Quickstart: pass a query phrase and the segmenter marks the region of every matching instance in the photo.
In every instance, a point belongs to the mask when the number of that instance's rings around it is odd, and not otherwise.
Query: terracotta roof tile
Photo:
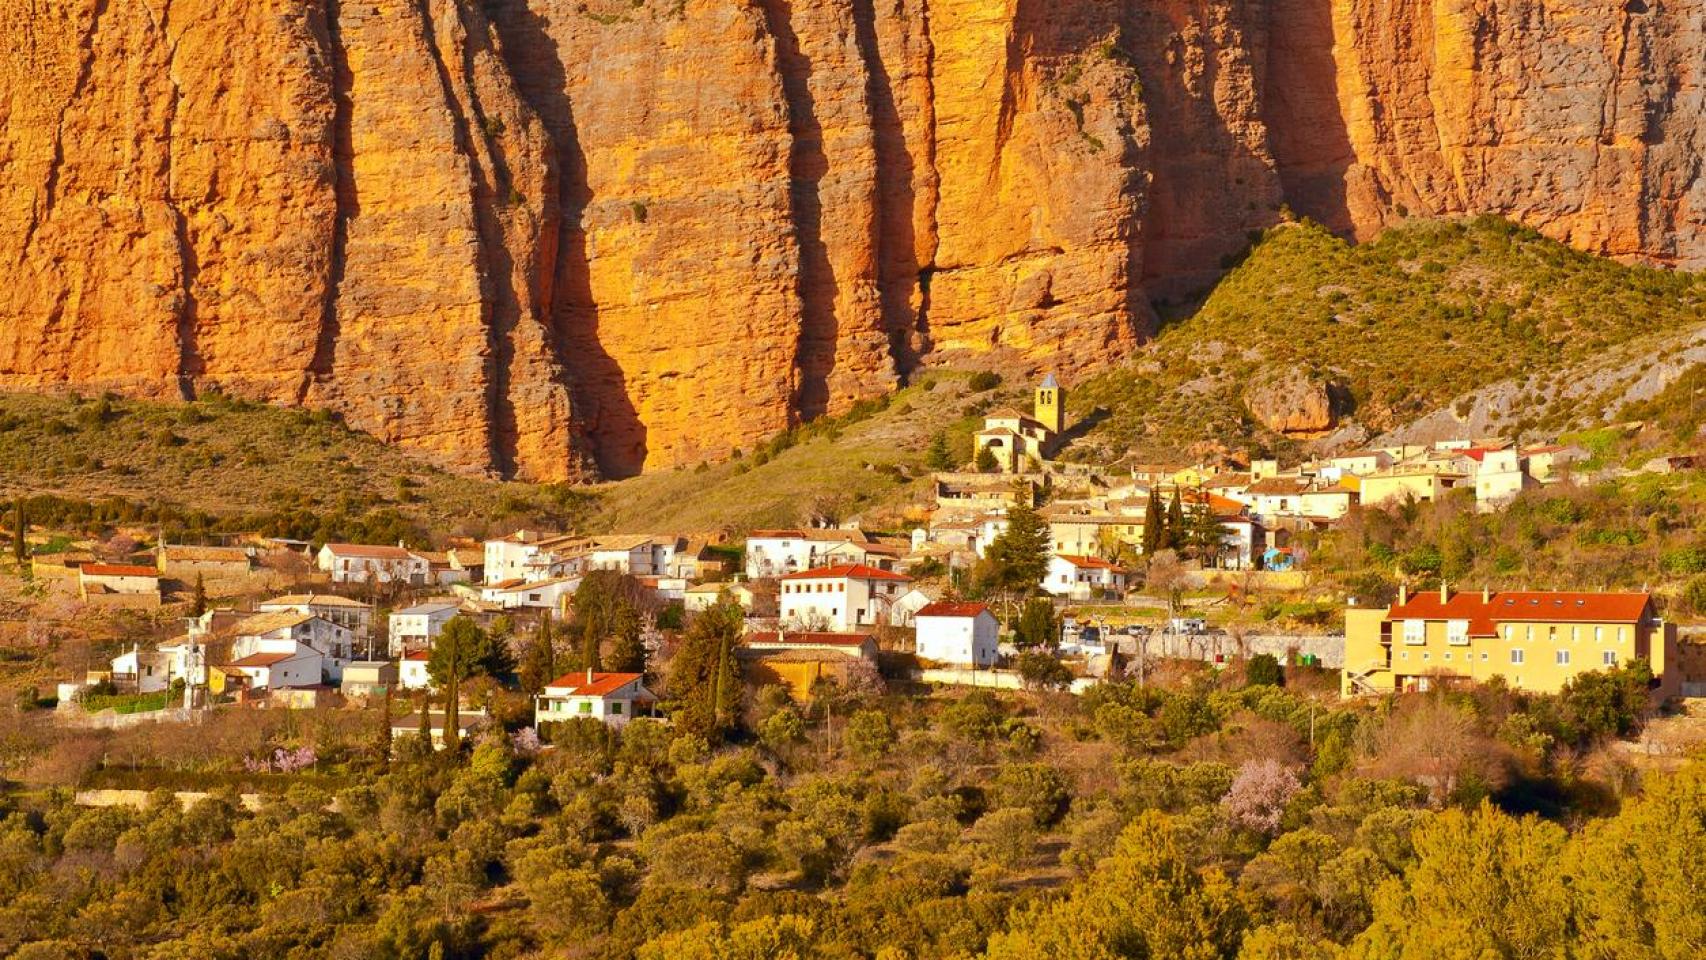
[[[859,579],[910,582],[912,578],[904,575],[861,564],[844,564],[787,574],[780,579],[787,580],[828,579]]]
[[[944,601],[928,604],[916,612],[915,617],[974,617],[990,609],[986,604],[975,602],[948,602]]]

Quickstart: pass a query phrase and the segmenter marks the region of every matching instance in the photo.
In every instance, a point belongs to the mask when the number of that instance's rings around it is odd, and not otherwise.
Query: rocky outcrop
[[[0,1],[0,387],[103,389],[170,398],[214,390],[338,410],[353,425],[461,468],[545,480],[615,476],[717,456],[900,383],[922,364],[974,364],[1078,373],[1120,359],[1152,328],[1151,302],[1201,290],[1258,230],[1292,210],[1362,237],[1404,217],[1500,212],[1590,251],[1695,269],[1706,264],[1706,112],[1701,83],[1706,23],[1686,5],[1654,0],[792,0],[137,0]],[[1302,409],[1275,413],[1278,423],[1321,419]]]
[[[1254,419],[1268,429],[1277,433],[1300,437],[1321,436],[1334,428],[1338,421],[1337,391],[1330,384],[1309,376],[1306,372],[1295,368],[1283,368],[1263,374],[1246,387],[1243,397],[1246,408]]]

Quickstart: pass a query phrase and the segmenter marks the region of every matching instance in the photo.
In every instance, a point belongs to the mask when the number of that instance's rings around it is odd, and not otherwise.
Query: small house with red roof
[[[840,564],[786,575],[780,578],[778,599],[783,622],[814,628],[845,632],[889,622],[892,605],[911,588],[911,577],[864,564]]]
[[[152,606],[160,603],[160,574],[155,567],[127,564],[86,563],[78,568],[80,598],[86,602],[116,600],[122,603]]]
[[[920,660],[963,667],[980,668],[993,667],[997,661],[1000,625],[988,606],[982,603],[941,601],[922,607],[915,616],[916,641],[915,652]]]
[[[1056,554],[1050,557],[1048,570],[1041,584],[1042,589],[1051,595],[1076,600],[1087,600],[1097,596],[1122,596],[1126,589],[1127,571],[1107,560],[1089,555]]]
[[[619,729],[636,716],[649,712],[657,698],[644,686],[642,673],[605,673],[586,670],[567,674],[552,681],[536,699],[535,726],[540,727],[549,722],[583,719],[594,719]]]

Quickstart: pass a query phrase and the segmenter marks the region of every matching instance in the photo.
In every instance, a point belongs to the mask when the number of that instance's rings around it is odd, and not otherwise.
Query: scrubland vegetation
[[[1285,451],[1286,442],[1255,424],[1241,402],[1241,391],[1258,371],[1288,368],[1343,389],[1348,415],[1377,433],[1449,405],[1459,394],[1515,376],[1565,368],[1642,337],[1706,323],[1706,281],[1696,274],[1627,266],[1576,251],[1496,217],[1464,221],[1416,222],[1387,230],[1371,241],[1353,245],[1309,222],[1269,229],[1198,307],[1176,309],[1185,315],[1165,325],[1155,344],[1124,367],[1097,377],[1077,389],[1074,400],[1109,411],[1093,439],[1106,448],[1136,447],[1160,455],[1207,441]]]
[[[389,740],[382,711],[220,711],[199,728],[156,727],[106,734],[53,732],[36,712],[8,714],[0,748],[5,773],[28,784],[0,799],[0,951],[27,958],[607,957],[688,958],[1166,957],[1694,956],[1706,933],[1706,902],[1692,871],[1706,845],[1706,766],[1659,768],[1608,744],[1641,724],[1645,677],[1640,669],[1599,675],[1554,698],[1499,689],[1407,697],[1377,708],[1339,705],[1313,670],[1289,670],[1284,688],[1193,665],[1168,663],[1145,685],[1110,683],[1088,696],[864,693],[821,687],[811,703],[793,703],[776,687],[752,692],[727,739],[638,720],[618,736],[587,720],[546,729],[555,746],[540,753],[528,731],[491,730],[458,753],[429,754],[413,734]],[[64,787],[79,783],[212,790],[185,810],[161,792],[144,809],[75,807]],[[259,813],[243,812],[237,791],[261,793]],[[290,756],[292,774],[255,761]]]

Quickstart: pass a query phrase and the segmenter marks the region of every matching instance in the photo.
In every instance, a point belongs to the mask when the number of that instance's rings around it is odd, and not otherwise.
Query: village
[[[1181,657],[1220,666],[1262,655],[1288,667],[1332,671],[1345,698],[1502,677],[1518,689],[1555,693],[1580,673],[1644,661],[1655,674],[1654,698],[1706,692],[1706,645],[1689,642],[1644,594],[1401,587],[1389,603],[1345,596],[1339,613],[1311,627],[1269,628],[1235,612],[1254,594],[1302,591],[1309,585],[1310,544],[1362,504],[1425,504],[1455,495],[1482,511],[1497,511],[1524,489],[1569,483],[1586,450],[1489,438],[1359,449],[1282,468],[1274,459],[1101,469],[1057,459],[1069,436],[1065,391],[1051,375],[1035,388],[1030,413],[1003,408],[986,415],[971,469],[941,471],[933,479],[934,500],[908,531],[869,533],[856,521],[726,535],[553,533],[530,530],[428,550],[397,544],[310,543],[254,537],[224,545],[112,543],[32,553],[33,582],[92,606],[184,612],[170,638],[136,636],[116,655],[59,684],[56,701],[74,714],[89,694],[124,708],[106,722],[182,719],[219,704],[298,709],[375,696],[404,698],[397,731],[481,723],[478,704],[444,704],[432,657],[446,627],[463,620],[504,638],[514,662],[558,624],[571,623],[590,579],[619,584],[642,619],[636,627],[646,653],[621,672],[582,668],[527,691],[535,725],[589,717],[617,727],[638,716],[663,716],[670,697],[653,691],[682,624],[717,607],[739,608],[743,628],[735,654],[750,685],[782,684],[804,702],[818,684],[920,683],[1009,688],[1052,686],[1080,691],[1101,680],[1144,675],[1150,663]],[[1669,460],[1648,469],[1687,469]]]

